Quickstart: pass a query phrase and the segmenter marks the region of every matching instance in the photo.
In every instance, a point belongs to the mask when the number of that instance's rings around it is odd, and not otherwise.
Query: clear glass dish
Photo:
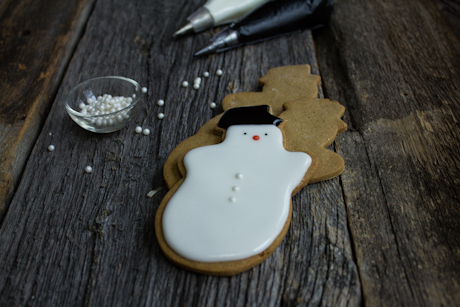
[[[83,82],[76,86],[69,92],[65,98],[65,106],[69,115],[78,125],[87,130],[97,133],[108,133],[120,130],[129,124],[130,120],[134,118],[139,110],[144,98],[140,85],[135,81],[131,79],[117,76],[107,76],[91,79]]]

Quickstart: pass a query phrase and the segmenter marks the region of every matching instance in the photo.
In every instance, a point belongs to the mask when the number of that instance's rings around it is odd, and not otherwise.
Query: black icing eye
[[[266,136],[269,134],[265,133]]]
[[[244,136],[245,135],[248,133],[244,132]]]

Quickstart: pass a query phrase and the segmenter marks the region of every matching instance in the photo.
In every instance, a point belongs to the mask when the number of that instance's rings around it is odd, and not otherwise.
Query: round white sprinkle
[[[236,202],[236,198],[234,197],[230,197],[229,200],[231,202]]]
[[[79,106],[80,109],[85,109],[86,105],[84,103],[80,103]]]
[[[231,190],[235,191],[239,191],[241,189],[237,186],[235,186],[231,188],[233,189]]]
[[[55,150],[55,146],[53,145],[49,145],[48,147],[48,151],[50,151],[51,152]]]
[[[136,96],[136,94],[134,94],[133,93],[132,98],[135,98]]]
[[[193,85],[194,90],[195,89],[199,89],[200,88],[200,84],[196,83]]]
[[[164,114],[162,113],[160,113],[157,115],[158,119],[163,119],[164,118]]]
[[[203,76],[207,78],[207,76],[208,78],[210,74],[208,73],[210,72],[205,71],[207,72],[204,72]]]
[[[142,89],[142,93],[147,93],[148,89],[146,87],[142,87],[141,91]]]
[[[236,176],[237,179],[242,179],[243,178],[243,174],[241,173],[237,173]]]
[[[209,105],[211,109],[217,108],[216,107],[216,103],[215,102],[211,102]]]
[[[165,102],[163,101],[165,100],[160,99],[159,101],[158,99],[157,105],[159,106],[163,106]]]
[[[200,84],[201,83],[201,79],[202,78],[198,77],[194,80],[194,83],[196,83]]]
[[[86,174],[87,173],[91,173],[92,171],[92,167],[90,166],[86,166],[85,169]]]
[[[188,82],[187,81],[183,81],[182,83],[182,87],[188,87]]]
[[[142,127],[138,126],[135,128],[135,132],[139,134],[142,132]]]
[[[216,72],[216,75],[221,76],[223,73],[224,72],[220,69],[219,68]]]
[[[147,136],[148,135],[150,134],[150,130],[146,128],[143,130],[143,134]]]

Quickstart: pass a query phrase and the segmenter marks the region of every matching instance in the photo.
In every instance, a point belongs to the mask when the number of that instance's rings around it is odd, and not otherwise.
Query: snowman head
[[[272,115],[269,112],[269,106],[264,105],[253,106],[230,109],[225,112],[218,124],[218,128],[226,129],[225,138],[226,144],[231,143],[235,146],[241,148],[256,148],[266,150],[266,149],[283,148],[283,136],[282,131],[277,127],[282,123],[282,119]]]

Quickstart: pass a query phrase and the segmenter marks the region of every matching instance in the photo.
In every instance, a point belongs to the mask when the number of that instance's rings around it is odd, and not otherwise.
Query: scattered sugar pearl
[[[237,186],[233,186],[232,189],[234,191],[238,191],[241,189]]]
[[[143,134],[146,136],[150,134],[150,130],[147,128],[146,127],[143,131]]]
[[[165,100],[160,99],[159,101],[158,99],[157,105],[159,106],[163,106],[165,102],[163,101]]]
[[[229,200],[231,202],[236,202],[236,198],[234,197],[230,197]]]
[[[164,118],[164,114],[162,113],[160,113],[157,115],[158,119],[163,119]]]
[[[48,151],[50,151],[51,152],[55,150],[55,146],[53,145],[49,145],[48,147]]]
[[[209,105],[211,109],[215,109],[216,107],[216,103],[215,102],[211,102]]]
[[[91,173],[92,171],[92,167],[90,166],[86,166],[85,169],[86,174],[87,173]]]
[[[241,173],[237,173],[236,176],[237,179],[242,179],[243,178],[243,174]]]
[[[220,69],[219,68],[216,72],[217,77],[218,76],[221,76],[223,73],[224,72]]]
[[[132,98],[136,98],[136,94],[134,94],[133,93]]]
[[[187,81],[183,81],[182,83],[182,87],[186,88],[187,86],[188,88],[188,84],[189,85]]]
[[[207,78],[207,76],[208,78],[210,74],[208,73],[210,72],[205,71],[207,72],[204,72],[203,76]]]
[[[148,89],[146,87],[142,87],[141,91],[142,89],[142,93],[147,93]]]
[[[197,90],[198,89],[200,88],[200,84],[196,83],[193,85],[193,88]]]
[[[85,109],[86,107],[87,106],[83,103],[80,103],[79,106],[80,109]]]
[[[142,132],[142,127],[138,126],[135,128],[135,132],[139,134]]]
[[[202,78],[198,77],[194,80],[194,83],[196,83],[200,84],[201,83],[201,79]]]

